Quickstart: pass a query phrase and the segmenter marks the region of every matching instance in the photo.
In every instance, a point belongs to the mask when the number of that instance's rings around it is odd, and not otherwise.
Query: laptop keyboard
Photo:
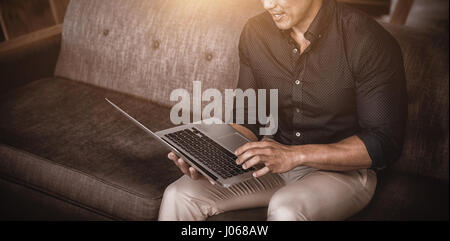
[[[251,171],[256,171],[254,167],[245,170],[240,166],[235,163],[237,156],[220,145],[195,128],[183,130],[165,135],[169,139],[181,147],[187,152],[193,156],[199,161],[210,169],[214,171],[223,178],[225,179]]]

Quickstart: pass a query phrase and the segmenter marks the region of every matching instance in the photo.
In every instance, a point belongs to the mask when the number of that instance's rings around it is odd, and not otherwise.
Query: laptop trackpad
[[[235,133],[228,135],[223,137],[217,138],[217,141],[223,146],[232,152],[236,151],[235,150],[243,145],[248,142],[241,134],[235,132]]]

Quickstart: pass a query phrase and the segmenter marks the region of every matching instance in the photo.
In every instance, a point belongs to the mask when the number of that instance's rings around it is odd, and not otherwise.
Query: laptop
[[[241,166],[236,164],[237,156],[233,154],[237,148],[250,141],[229,125],[227,124],[215,124],[209,125],[201,123],[198,124],[194,123],[175,127],[156,132],[150,130],[111,101],[105,97],[105,100],[126,117],[161,143],[169,148],[180,157],[206,177],[223,187],[228,187],[246,180],[253,178],[252,173],[257,170],[254,167],[244,170]]]

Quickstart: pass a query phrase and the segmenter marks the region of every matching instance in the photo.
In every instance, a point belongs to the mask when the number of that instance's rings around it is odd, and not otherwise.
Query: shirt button
[[[291,51],[295,54],[299,53],[298,52],[298,49],[296,48],[295,48]]]
[[[295,83],[296,85],[300,85],[301,81],[300,80],[296,80]]]
[[[295,136],[296,134],[296,137],[300,137],[301,135],[301,133],[300,132],[296,132]]]
[[[296,113],[300,113],[300,109],[298,108],[295,109]]]

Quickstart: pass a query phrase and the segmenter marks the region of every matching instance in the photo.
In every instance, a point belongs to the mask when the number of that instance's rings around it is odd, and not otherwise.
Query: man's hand
[[[173,161],[184,174],[188,176],[192,179],[194,180],[198,180],[206,177],[204,176],[195,169],[188,164],[181,158],[177,156],[174,152],[170,152],[168,155],[168,158]],[[210,183],[214,185],[215,183],[212,181],[208,179],[210,182]]]
[[[295,160],[295,155],[299,155],[298,154],[295,149],[291,146],[284,145],[270,139],[264,139],[259,142],[251,142],[244,145],[236,150],[235,153],[239,158],[235,162],[239,165],[244,164],[241,166],[245,169],[247,169],[261,163],[265,166],[253,174],[256,178],[268,174],[269,172],[276,173],[283,173],[291,170],[296,167]]]

